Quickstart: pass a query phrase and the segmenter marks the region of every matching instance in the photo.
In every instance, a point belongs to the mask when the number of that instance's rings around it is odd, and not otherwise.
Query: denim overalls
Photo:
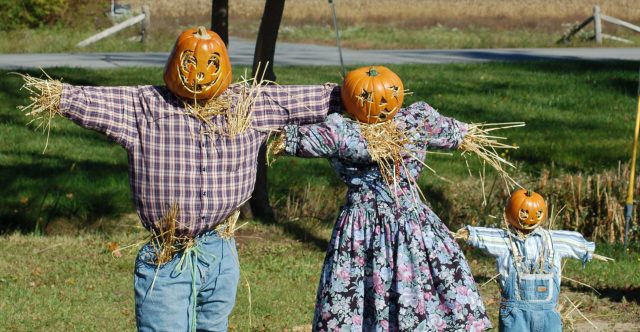
[[[509,237],[511,252],[509,274],[505,281],[502,293],[499,322],[500,331],[516,331],[520,332],[531,331],[542,331],[547,332],[562,331],[562,325],[561,318],[556,309],[558,298],[560,281],[553,265],[554,252],[550,234],[547,230],[542,230],[544,243],[537,261],[528,265],[513,238]]]

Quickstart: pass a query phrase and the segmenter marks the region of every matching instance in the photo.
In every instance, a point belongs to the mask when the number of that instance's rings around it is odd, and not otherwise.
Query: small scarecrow
[[[547,218],[547,206],[542,196],[530,190],[520,189],[513,192],[507,201],[504,212],[508,227],[504,229],[467,226],[457,231],[453,237],[466,240],[469,245],[487,252],[496,259],[502,298],[500,306],[499,325],[501,331],[562,331],[562,320],[557,308],[561,277],[561,259],[566,258],[580,259],[584,264],[593,258],[604,260],[612,259],[594,254],[595,243],[587,241],[579,232],[559,230],[547,230],[541,227]]]
[[[313,331],[459,331],[481,331],[491,326],[466,259],[444,224],[422,199],[416,181],[423,167],[427,151],[433,149],[459,149],[475,151],[490,147],[496,143],[483,139],[478,125],[464,123],[441,115],[425,102],[417,102],[403,109],[404,85],[396,74],[381,65],[355,69],[347,74],[341,87],[342,102],[351,119],[342,114],[330,114],[323,123],[300,126],[287,125],[279,138],[272,145],[272,152],[302,157],[327,157],[348,188],[346,201],[336,221],[321,275],[313,324]]]
[[[231,66],[225,45],[217,34],[202,27],[184,31],[178,38],[164,70],[165,86],[116,86],[112,87],[74,86],[49,78],[43,80],[24,75],[26,89],[32,94],[27,115],[42,121],[46,128],[53,116],[63,115],[83,127],[99,131],[128,151],[130,183],[136,209],[143,225],[153,233],[153,239],[141,248],[136,263],[134,283],[137,323],[139,330],[193,331],[198,330],[226,331],[230,312],[234,306],[239,273],[234,238],[223,239],[233,232],[238,207],[248,200],[254,187],[259,147],[272,131],[278,130],[288,123],[304,124],[322,121],[331,107],[340,108],[339,91],[336,85],[294,86],[265,85],[256,78],[229,85],[232,79]]]

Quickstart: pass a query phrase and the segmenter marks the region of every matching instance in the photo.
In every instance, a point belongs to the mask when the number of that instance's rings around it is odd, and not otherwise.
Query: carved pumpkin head
[[[373,66],[369,67],[362,67],[351,71],[345,76],[341,90],[341,99],[347,112],[359,121],[366,123],[377,123],[390,120],[398,111],[402,105],[404,94],[404,88],[401,80],[394,72],[383,66]]]
[[[528,232],[534,229],[543,223],[547,216],[547,207],[543,197],[537,193],[529,190],[519,189],[512,193],[507,202],[505,209],[505,215],[508,222],[514,227],[524,232]]]
[[[201,26],[196,29],[185,30],[178,38],[164,70],[164,80],[167,87],[175,95],[185,98],[203,100],[216,97],[226,90],[232,79],[232,70],[226,47],[223,41],[216,33]]]

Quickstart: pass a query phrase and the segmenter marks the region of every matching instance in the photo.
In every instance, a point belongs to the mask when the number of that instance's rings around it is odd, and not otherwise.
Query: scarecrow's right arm
[[[466,226],[454,233],[454,238],[464,239],[471,246],[479,249],[487,253],[492,256],[497,257],[508,254],[509,250],[506,239],[508,235],[504,229],[481,227]]]
[[[27,115],[33,118],[47,121],[58,114],[68,118],[79,125],[105,134],[112,140],[128,148],[136,137],[136,131],[135,110],[141,106],[137,87],[110,87],[76,86],[62,83],[54,79],[45,80],[28,77],[22,77],[26,80],[24,86],[31,94],[31,104],[25,108]]]

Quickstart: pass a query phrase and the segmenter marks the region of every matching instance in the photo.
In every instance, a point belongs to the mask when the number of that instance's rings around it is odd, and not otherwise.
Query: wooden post
[[[212,0],[211,25],[211,30],[217,33],[228,47],[229,42],[228,31],[228,0]]]
[[[594,6],[593,12],[594,24],[594,31],[595,37],[594,35],[597,44],[602,44],[602,29],[601,16],[601,12],[599,6]]]
[[[145,15],[141,25],[141,43],[145,43],[146,39],[148,38],[148,34],[150,23],[150,11],[149,6],[145,4],[145,5],[142,6],[142,14],[144,14]]]

